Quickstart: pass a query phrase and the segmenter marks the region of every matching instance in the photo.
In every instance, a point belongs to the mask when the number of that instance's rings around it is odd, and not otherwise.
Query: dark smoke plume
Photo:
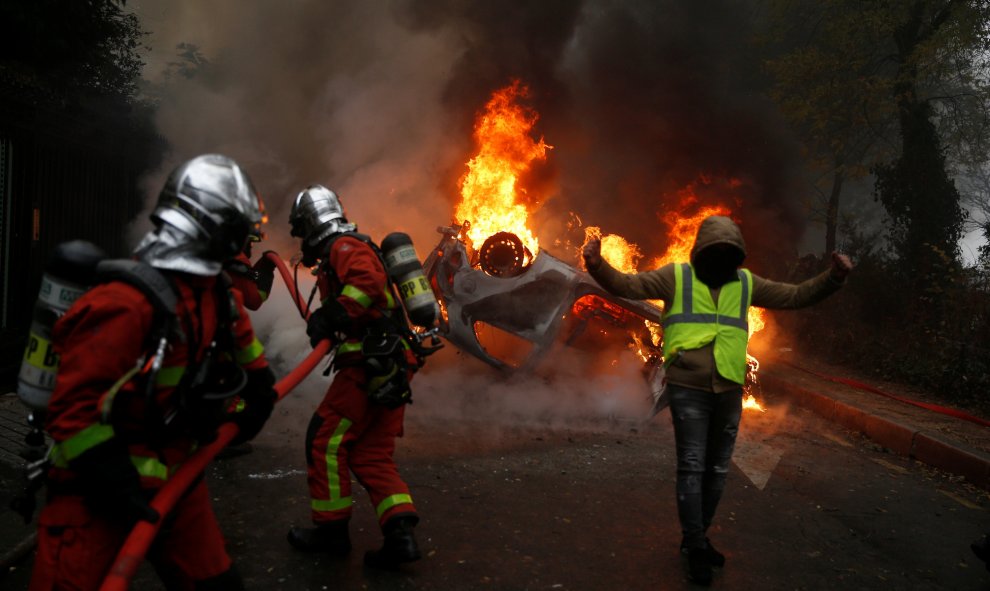
[[[362,3],[322,1],[246,5],[235,0],[201,3],[177,2],[160,15],[152,42],[170,47],[179,42],[197,43],[210,63],[189,79],[172,79],[161,107],[158,125],[175,150],[170,165],[203,151],[223,151],[242,161],[263,193],[272,214],[270,247],[290,251],[286,220],[290,199],[309,182],[322,182],[341,193],[351,219],[376,238],[395,228],[411,233],[423,252],[436,240],[435,226],[449,222],[465,162],[472,156],[471,134],[474,117],[494,91],[517,78],[530,87],[529,105],[541,115],[536,129],[554,148],[546,165],[525,180],[532,195],[543,195],[536,228],[545,245],[568,237],[564,226],[569,212],[640,244],[649,259],[667,245],[660,215],[679,206],[678,191],[693,183],[703,203],[720,202],[732,207],[751,246],[750,264],[790,251],[803,231],[792,176],[795,150],[760,88],[759,65],[750,48],[751,19],[746,2],[656,0],[637,2],[470,2],[463,0],[428,0]],[[164,169],[147,184],[152,195],[165,175]],[[728,179],[741,181],[729,191]]]

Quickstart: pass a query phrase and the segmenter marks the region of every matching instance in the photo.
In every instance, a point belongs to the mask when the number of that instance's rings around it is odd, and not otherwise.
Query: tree
[[[891,236],[900,259],[907,265],[933,265],[935,259],[955,261],[962,218],[958,195],[951,182],[948,148],[954,162],[986,159],[988,120],[988,93],[980,54],[987,46],[987,20],[990,9],[985,1],[939,0],[898,0],[865,3],[854,0],[827,0],[820,2],[781,0],[774,2],[768,16],[768,45],[773,53],[766,63],[775,80],[772,94],[803,141],[813,165],[828,182],[825,214],[827,251],[834,247],[843,182],[877,172],[877,194],[895,223]]]
[[[948,99],[950,106],[960,94],[983,94],[982,103],[987,104],[986,90],[975,85],[976,76],[960,79],[955,72],[970,72],[979,61],[977,54],[986,47],[988,6],[983,2],[906,0],[896,3],[903,10],[893,22],[892,36],[896,50],[892,57],[896,68],[892,86],[893,98],[896,106],[901,143],[899,156],[895,161],[877,166],[877,194],[895,221],[894,242],[902,261],[909,265],[917,286],[927,284],[945,270],[958,268],[959,246],[964,218],[959,192],[949,174],[943,140],[936,127],[939,117],[939,102]],[[932,94],[946,88],[953,94],[946,96]]]
[[[816,172],[813,187],[820,197],[821,206],[813,207],[816,218],[826,226],[825,253],[835,250],[842,191],[846,182],[868,175],[871,161],[876,160],[887,146],[883,141],[892,123],[892,111],[878,85],[876,70],[881,59],[876,54],[880,44],[874,24],[881,16],[873,13],[871,6],[860,4],[856,11],[843,0],[815,3],[783,0],[772,3],[768,16],[768,30],[763,40],[771,52],[765,66],[773,78],[771,95],[802,141],[810,164]]]
[[[126,102],[134,97],[143,64],[139,51],[144,33],[136,16],[123,11],[124,0],[14,0],[0,3],[0,75],[6,85],[34,89],[49,99],[61,103],[76,102],[90,96],[119,99]]]
[[[977,267],[985,271],[990,271],[990,166],[983,165],[970,168],[960,180],[960,186],[963,196],[963,201],[969,211],[967,222],[967,229],[981,232],[985,243],[979,247],[977,254]]]

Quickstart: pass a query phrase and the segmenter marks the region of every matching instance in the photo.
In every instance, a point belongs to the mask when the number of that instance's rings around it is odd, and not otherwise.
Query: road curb
[[[983,453],[962,447],[941,437],[920,430],[819,393],[796,385],[784,379],[765,373],[760,379],[764,386],[784,395],[826,419],[863,434],[894,453],[964,477],[974,485],[990,490],[990,457]]]

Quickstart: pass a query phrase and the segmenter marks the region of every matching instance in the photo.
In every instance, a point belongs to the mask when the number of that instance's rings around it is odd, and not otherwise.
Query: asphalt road
[[[628,367],[590,382],[575,373],[502,381],[478,363],[448,354],[443,369],[416,378],[416,403],[410,407],[397,457],[423,520],[416,532],[425,558],[396,572],[371,572],[361,565],[363,553],[381,543],[373,511],[363,491],[356,492],[356,513],[351,525],[355,551],[345,560],[296,553],[284,540],[288,526],[309,521],[302,441],[310,414],[323,392],[322,377],[311,379],[279,407],[251,454],[213,463],[208,479],[232,555],[251,589],[318,590],[354,589],[505,590],[546,589],[574,590],[691,588],[678,549],[680,537],[675,508],[673,434],[667,410],[649,424],[640,420],[646,405]],[[969,543],[990,528],[987,495],[952,478],[903,460],[766,392],[767,413],[745,412],[728,487],[710,536],[728,560],[717,574],[712,588],[759,589],[988,589],[990,573],[970,552]],[[0,581],[5,590],[27,589],[27,563]],[[160,588],[147,566],[135,582],[134,589]]]

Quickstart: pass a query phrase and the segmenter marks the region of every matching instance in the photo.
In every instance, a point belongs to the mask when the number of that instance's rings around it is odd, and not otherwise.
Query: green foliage
[[[902,126],[904,135],[903,151],[899,158],[891,164],[878,166],[876,170],[876,193],[895,222],[890,234],[903,273],[910,274],[917,279],[919,288],[929,283],[928,274],[936,274],[958,269],[959,241],[962,235],[963,214],[958,191],[946,171],[945,158],[933,125],[930,120],[928,104],[915,103],[911,112],[905,113]]]
[[[888,0],[880,3],[857,0],[777,0],[770,5],[764,42],[768,55],[766,64],[775,81],[771,94],[805,146],[810,164],[818,173],[816,183],[829,184],[831,188],[815,187],[827,203],[824,221],[834,236],[842,182],[875,171],[881,174],[876,191],[897,225],[891,230],[904,266],[926,263],[937,251],[955,258],[961,215],[958,192],[947,179],[953,164],[987,161],[990,144],[990,91],[986,51],[990,44],[990,3],[986,0]]]
[[[169,62],[167,70],[165,74],[165,79],[168,80],[177,76],[182,78],[191,79],[210,63],[196,44],[185,42],[176,45],[177,61]]]
[[[880,3],[865,3],[853,0],[828,0],[813,3],[793,0],[777,0],[771,4],[767,34],[764,40],[769,48],[766,68],[775,80],[770,94],[804,142],[809,157],[817,166],[826,170],[841,167],[846,178],[853,179],[866,175],[875,152],[886,147],[878,142],[890,127],[894,112],[890,99],[892,83],[886,58],[890,32],[889,16]]]
[[[9,84],[38,89],[56,102],[70,102],[93,96],[128,100],[134,97],[143,64],[139,51],[144,34],[136,16],[122,12],[123,0],[14,0],[0,3],[0,72]]]
[[[895,258],[877,248],[879,236],[862,233],[856,228],[847,228],[847,245],[857,265],[843,289],[832,297],[814,307],[795,313],[776,313],[773,320],[794,335],[803,335],[793,344],[799,353],[851,368],[857,373],[888,381],[900,382],[937,395],[946,403],[990,416],[990,401],[984,394],[990,387],[990,284],[973,268],[929,278],[933,284],[922,295],[912,291],[911,277],[905,277]],[[824,267],[823,260],[813,264],[804,263],[790,280],[801,281]],[[951,314],[940,314],[939,308],[951,310]]]
[[[119,166],[133,172],[134,185],[125,189],[136,207],[142,197],[136,180],[142,172],[157,167],[166,147],[154,128],[154,106],[138,98],[137,90],[141,79],[144,32],[136,16],[123,11],[124,0],[4,0],[0,5],[0,100],[14,108],[0,110],[0,123],[13,121],[27,129],[24,138],[58,138],[74,145],[64,153],[72,154],[80,145],[85,152],[98,152],[119,162]],[[108,203],[120,195],[107,195]]]

